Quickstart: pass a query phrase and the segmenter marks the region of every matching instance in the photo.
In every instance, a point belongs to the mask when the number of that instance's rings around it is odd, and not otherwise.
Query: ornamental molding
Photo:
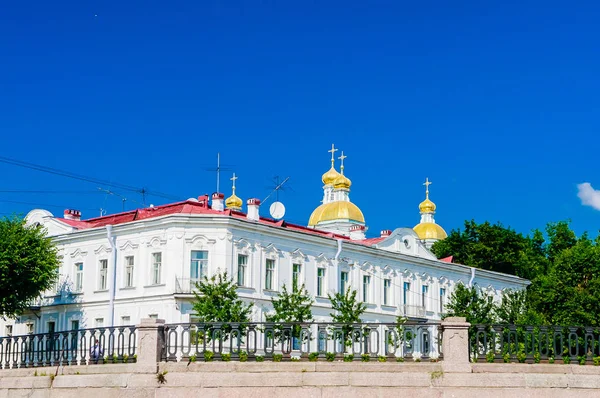
[[[185,239],[186,243],[202,248],[202,247],[215,244],[217,240],[211,239],[210,239],[204,235],[200,234],[195,235]]]
[[[94,250],[94,253],[98,255],[104,253],[109,253],[112,251],[112,247],[108,247],[103,244]]]
[[[315,257],[315,262],[318,264],[316,265],[325,266],[332,266],[333,264],[331,260],[323,253],[320,253],[319,255]]]
[[[445,276],[440,276],[438,280],[441,287],[445,287],[449,286],[450,280]]]
[[[134,244],[129,240],[122,245],[118,248],[122,251],[129,251],[137,249],[139,246],[139,244]]]
[[[427,273],[428,272],[423,272],[419,274],[416,275],[424,282],[427,283],[431,283],[433,280],[432,276]]]
[[[387,276],[395,276],[396,274],[395,270],[389,265],[386,265],[381,268],[382,273]]]
[[[238,240],[233,242],[234,245],[239,253],[247,255],[254,251],[255,249],[251,243],[245,239],[243,238],[238,239]]]
[[[161,246],[163,246],[167,243],[167,239],[165,239],[161,237],[155,236],[156,237],[152,237],[146,244],[147,247],[152,247],[157,248]]]
[[[375,267],[372,263],[368,261],[364,261],[360,266],[360,268],[364,271],[369,272],[373,272],[375,271]]]
[[[412,270],[409,270],[408,268],[403,271],[401,271],[401,275],[405,278],[410,279],[414,279],[416,275],[415,274]]]
[[[263,251],[268,259],[275,259],[282,256],[282,251],[276,248],[274,244],[271,243],[265,247],[263,247]]]
[[[298,248],[291,252],[290,251],[290,256],[292,260],[305,262],[308,258],[308,256],[301,251],[300,248]]]
[[[82,250],[78,248],[69,254],[71,258],[75,259],[76,258],[81,258],[87,256],[87,251],[82,251]]]

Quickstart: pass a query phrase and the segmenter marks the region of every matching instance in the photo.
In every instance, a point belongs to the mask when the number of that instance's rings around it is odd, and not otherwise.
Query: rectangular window
[[[370,287],[371,277],[364,274],[363,279],[363,302],[370,302]]]
[[[131,325],[131,320],[130,316],[122,316],[121,319],[121,326],[127,326]]]
[[[72,320],[71,323],[71,330],[79,330],[79,320]]]
[[[428,286],[427,285],[423,285],[422,287],[422,291],[421,302],[423,308],[426,309],[427,301]]]
[[[95,321],[95,327],[98,328],[104,327],[104,319],[102,318],[96,318]]]
[[[341,272],[340,273],[340,292],[341,294],[345,294],[348,286],[348,272],[343,271]]]
[[[76,272],[75,279],[75,291],[78,292],[82,292],[83,288],[83,263],[76,263],[75,266],[75,274]]]
[[[13,334],[13,325],[6,325],[5,330],[5,336],[8,337],[12,336]]]
[[[404,282],[403,287],[403,304],[408,306],[409,302],[410,282]]]
[[[129,256],[125,257],[125,287],[133,287],[134,281],[134,256]]]
[[[294,289],[295,288],[297,288],[302,284],[298,282],[301,281],[301,272],[302,268],[301,264],[293,264],[293,276],[292,281]]]
[[[99,261],[99,290],[105,290],[107,289],[108,267],[108,260],[104,259]]]
[[[149,314],[149,315],[148,317],[152,319],[158,319],[158,314]]]
[[[27,330],[27,334],[33,334],[35,330],[34,325],[34,323],[28,323],[26,324]]]
[[[317,296],[324,297],[325,291],[325,268],[317,268]]]
[[[265,283],[265,289],[268,290],[274,290],[274,283],[273,285],[274,280],[275,264],[275,260],[271,259],[267,259],[266,262]]]
[[[444,312],[445,300],[446,293],[446,289],[444,288],[440,288],[439,307],[439,312],[442,313]]]
[[[390,303],[391,279],[384,279],[383,284],[383,304],[385,305],[389,305]]]
[[[55,327],[55,323],[54,321],[51,321],[47,322],[47,331],[50,335],[51,334],[55,333],[56,329]]]
[[[207,276],[208,260],[208,251],[191,251],[190,277],[194,282],[202,279]]]
[[[162,262],[162,253],[153,253],[152,256],[152,284],[155,285],[161,284]]]
[[[247,270],[248,256],[244,255],[238,255],[238,263],[237,278],[237,282],[238,286],[246,286],[246,274]]]

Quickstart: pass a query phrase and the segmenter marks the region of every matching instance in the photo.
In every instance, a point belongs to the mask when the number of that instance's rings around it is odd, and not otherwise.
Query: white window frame
[[[249,256],[246,254],[238,253],[237,260],[237,285],[240,287],[247,287],[248,283],[248,266]]]
[[[108,259],[100,259],[98,263],[99,276],[98,283],[98,290],[103,291],[103,290],[107,290],[108,282]],[[103,267],[104,264],[106,264],[106,267]]]
[[[371,303],[372,280],[370,275],[363,275],[362,282],[363,303]]]
[[[428,285],[422,285],[421,294],[421,304],[424,309],[427,310],[428,297],[429,287]]]
[[[341,294],[345,295],[345,294],[349,287],[350,277],[350,275],[349,271],[345,270],[340,270],[339,275],[340,275],[340,279],[339,288]],[[344,280],[342,275],[346,275],[346,279]]]
[[[440,313],[444,313],[447,290],[445,286],[441,286],[439,290],[439,311]]]
[[[74,290],[79,293],[83,291],[84,271],[84,263],[82,262],[78,262],[76,263],[75,264],[75,283]]]
[[[303,263],[296,261],[292,263],[292,289],[296,284],[296,288],[300,288],[303,284],[303,272],[304,268]],[[296,273],[295,268],[298,267],[298,271]]]
[[[319,266],[317,269],[316,280],[317,278],[316,285],[316,296],[321,297],[326,297],[327,275],[327,270],[325,267]],[[322,270],[322,276],[318,275]]]
[[[152,272],[151,283],[153,285],[160,285],[162,281],[162,252],[151,252],[152,265],[151,272]]]
[[[410,294],[411,290],[411,282],[409,281],[404,281],[403,284],[403,305],[410,305],[411,303]]]
[[[33,322],[27,322],[26,325],[27,330],[27,334],[34,334],[35,332],[35,323]]]
[[[382,304],[388,306],[390,306],[390,302],[392,301],[391,292],[392,294],[392,281],[390,278],[387,278],[383,279],[383,291]]]
[[[129,288],[134,287],[135,264],[135,256],[131,255],[129,255],[124,257],[125,268],[124,283],[124,287]]]
[[[204,277],[208,277],[209,257],[210,255],[209,250],[201,248],[196,249],[192,249],[190,252],[190,281],[200,281],[204,279]],[[202,252],[206,253],[206,258],[198,259],[194,258],[193,256],[195,252]],[[197,274],[196,277],[193,277],[191,272],[193,268],[192,264],[196,264],[194,266]]]
[[[5,325],[5,337],[10,337],[14,334],[13,333],[14,328],[12,324],[8,325]]]
[[[265,285],[264,290],[275,291],[277,290],[275,285],[276,277],[276,266],[277,268],[276,260],[268,257],[265,261],[265,282],[264,280]]]

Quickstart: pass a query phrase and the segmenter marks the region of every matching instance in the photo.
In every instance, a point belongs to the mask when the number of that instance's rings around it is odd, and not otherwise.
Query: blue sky
[[[288,220],[305,224],[322,196],[320,175],[328,169],[331,142],[347,153],[346,172],[353,182],[351,198],[364,212],[371,237],[383,229],[415,225],[419,219],[417,204],[424,198],[424,178],[432,179],[431,197],[438,206],[437,220],[447,231],[462,226],[464,219],[500,221],[524,233],[553,221],[570,219],[578,234],[586,230],[596,235],[600,225],[600,211],[581,203],[576,185],[585,182],[600,189],[597,158],[600,124],[600,54],[598,50],[600,6],[597,2],[507,1],[497,2],[311,1],[204,1],[197,2],[131,1],[23,1],[6,3],[0,13],[0,155],[173,195],[182,199],[215,191],[215,176],[205,169],[214,166],[219,151],[223,162],[239,175],[238,192],[242,198],[267,196],[273,175],[289,176],[292,190],[281,194]],[[23,212],[41,206],[59,214],[67,207],[82,209],[84,218],[98,215],[101,207],[113,213],[121,209],[121,199],[95,192],[99,186],[0,163],[0,190],[56,190],[64,193],[0,193],[0,213]],[[127,209],[135,206],[140,194],[114,189],[129,198]],[[599,193],[588,188],[586,200],[600,207]],[[230,192],[227,175],[221,179],[227,196]],[[165,199],[149,198],[147,203],[161,204]]]

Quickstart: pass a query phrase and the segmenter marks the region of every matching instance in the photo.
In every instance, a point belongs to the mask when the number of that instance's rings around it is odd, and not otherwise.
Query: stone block
[[[96,375],[64,375],[56,377],[53,383],[53,388],[94,388],[117,387],[126,387],[127,385],[128,374],[100,374]]]
[[[569,385],[569,380],[566,374],[525,374],[526,388],[542,388],[546,387],[555,388],[567,388]]]
[[[391,387],[361,387],[352,386],[348,387],[324,387],[321,389],[322,393],[321,398],[373,398],[396,397],[425,398],[436,398],[441,397],[441,392],[428,388],[417,389],[413,388]]]
[[[277,387],[302,386],[302,373],[291,373],[281,372],[276,374],[262,373],[241,373],[233,372],[231,373],[223,373],[213,374],[207,373],[201,374],[204,387],[258,387],[262,386],[267,387]]]
[[[151,374],[131,374],[127,379],[126,385],[128,389],[134,389],[146,387],[151,387],[153,388],[159,386],[157,379],[156,373]],[[168,373],[167,376],[171,376]]]
[[[526,384],[524,375],[508,374],[485,374],[463,373],[443,373],[438,377],[434,374],[431,375],[432,385],[440,387],[476,387],[500,388],[504,387],[509,388],[526,387]]]
[[[6,390],[7,392],[6,398],[19,398],[23,397],[32,398],[49,398],[51,389],[47,389],[42,389],[12,389]]]
[[[302,374],[302,384],[305,386],[349,386],[349,373],[345,372],[308,372]]]
[[[282,397],[289,398],[321,398],[321,389],[314,387],[245,387],[243,388],[219,388],[219,398],[278,398]],[[202,394],[209,389],[203,389]]]
[[[24,377],[4,377],[0,379],[0,387],[4,389],[28,389],[49,388],[51,384],[51,380],[50,376],[28,376]]]
[[[594,389],[600,389],[600,377],[597,375],[573,374],[569,374],[571,375],[567,375],[568,384],[569,388]]]
[[[357,372],[349,373],[349,382],[351,386],[380,387],[378,386],[389,387],[429,387],[431,383],[431,375],[428,373],[404,373],[400,374],[393,372],[367,373]]]

